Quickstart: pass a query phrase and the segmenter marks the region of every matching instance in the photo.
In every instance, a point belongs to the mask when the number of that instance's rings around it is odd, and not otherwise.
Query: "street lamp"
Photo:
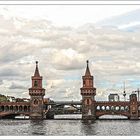
[[[126,95],[125,90],[123,94],[124,97],[124,101],[126,101]]]

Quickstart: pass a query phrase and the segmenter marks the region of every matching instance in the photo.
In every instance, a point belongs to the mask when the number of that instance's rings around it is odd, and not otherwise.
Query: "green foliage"
[[[5,102],[9,101],[5,95],[0,94],[0,102]]]

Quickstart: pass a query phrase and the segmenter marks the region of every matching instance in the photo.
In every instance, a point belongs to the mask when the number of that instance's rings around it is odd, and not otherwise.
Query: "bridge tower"
[[[82,76],[83,82],[83,87],[79,90],[81,90],[82,100],[82,119],[86,120],[91,119],[96,119],[95,112],[95,102],[96,88],[94,87],[93,76],[91,76],[88,64],[89,63],[87,59],[87,64],[86,71],[84,76]]]
[[[130,119],[134,119],[132,120],[138,119],[138,108],[137,95],[135,94],[131,94],[130,97]]]
[[[31,77],[32,81],[32,86],[33,87],[29,88],[30,102],[30,119],[43,119],[44,114],[43,113],[43,103],[44,105],[43,99],[45,94],[45,90],[46,89],[42,88],[42,76],[40,76],[38,66],[38,61],[36,61],[36,66],[34,76]]]

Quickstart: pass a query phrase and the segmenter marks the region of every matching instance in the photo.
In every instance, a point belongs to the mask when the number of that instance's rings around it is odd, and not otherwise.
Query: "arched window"
[[[19,106],[19,111],[23,111],[23,110],[22,106]]]
[[[89,99],[87,99],[87,105],[89,105]]]
[[[85,105],[91,105],[92,104],[92,100],[90,99],[85,99],[84,101]]]
[[[2,105],[1,110],[4,111],[4,106],[3,107]]]
[[[83,86],[85,86],[85,79],[83,82]]]
[[[36,81],[34,81],[34,87],[37,87],[38,86],[38,82]]]
[[[36,98],[34,101],[35,106],[36,105],[38,104],[38,100]]]
[[[100,110],[100,106],[97,106],[96,109],[99,110]]]
[[[13,106],[10,106],[10,111],[13,111]]]
[[[27,106],[24,106],[24,111],[27,112]]]

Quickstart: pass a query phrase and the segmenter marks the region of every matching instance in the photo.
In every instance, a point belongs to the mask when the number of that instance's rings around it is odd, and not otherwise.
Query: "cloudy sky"
[[[31,86],[31,76],[33,75],[35,67],[35,61],[38,60],[39,64],[40,73],[43,77],[43,85],[46,90],[46,94],[45,97],[54,99],[55,100],[81,100],[80,91],[82,84],[81,76],[85,73],[86,61],[88,58],[91,72],[94,76],[97,91],[96,100],[107,100],[107,95],[110,93],[119,93],[122,99],[123,83],[126,82],[126,92],[128,94],[140,87],[140,15],[140,6],[124,5],[116,6],[98,5],[85,6],[87,5],[70,5],[41,5],[31,6],[27,5],[15,6],[14,5],[8,6],[1,5],[0,9],[0,83],[1,94],[3,94],[18,97],[29,97],[28,90]]]

